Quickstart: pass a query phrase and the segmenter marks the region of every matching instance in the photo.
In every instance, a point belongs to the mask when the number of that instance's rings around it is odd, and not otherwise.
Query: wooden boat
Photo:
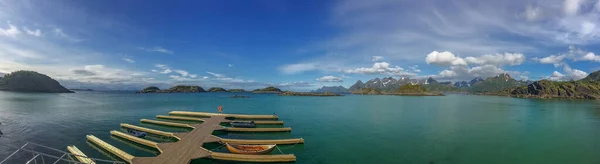
[[[262,154],[267,154],[271,152],[275,149],[276,145],[275,144],[271,145],[242,145],[230,144],[226,143],[226,146],[228,150],[232,153],[239,154],[255,154],[253,155]]]
[[[148,133],[140,131],[132,129],[127,129],[127,132],[132,135],[136,137],[138,137],[142,138],[148,135],[146,134]]]
[[[234,121],[229,124],[233,127],[242,128],[254,128],[256,127],[256,123],[255,125],[254,121]]]

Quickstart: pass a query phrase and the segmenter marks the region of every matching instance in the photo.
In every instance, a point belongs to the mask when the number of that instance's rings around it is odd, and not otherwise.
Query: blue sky
[[[560,80],[579,79],[600,68],[600,0],[511,0],[498,2],[469,0],[443,0],[405,1],[400,0],[342,1],[322,1],[318,0],[296,1],[272,0],[259,1],[241,0],[215,1],[110,1],[84,1],[0,0],[0,73],[8,73],[17,70],[32,70],[47,74],[71,88],[137,89],[150,85],[167,87],[178,84],[196,84],[206,88],[214,86],[251,89],[267,86],[275,86],[292,90],[312,90],[321,86],[342,85],[348,87],[358,80],[366,80],[377,77],[401,77],[422,78],[433,77],[441,81],[456,81],[507,73],[518,79],[536,80],[541,79]]]

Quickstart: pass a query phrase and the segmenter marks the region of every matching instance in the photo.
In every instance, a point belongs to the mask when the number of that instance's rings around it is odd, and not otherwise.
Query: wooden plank
[[[95,164],[95,162],[84,154],[84,153],[75,146],[73,145],[69,146],[67,146],[68,151],[72,154],[76,156],[74,157],[79,161],[86,164]]]
[[[246,162],[292,162],[296,161],[296,159],[295,155],[291,154],[277,155],[253,155],[239,154],[223,153],[215,152],[211,152],[210,158],[221,160],[233,161]]]
[[[151,141],[147,140],[137,137],[117,131],[113,130],[114,131],[110,131],[111,134],[115,136],[122,137],[120,138],[126,139],[133,142],[143,145],[158,149],[161,153],[162,152],[158,147],[156,142]]]
[[[256,140],[236,139],[231,139],[219,138],[221,142],[235,144],[250,144],[254,145],[263,144],[275,144],[279,145],[290,144],[302,144],[304,143],[304,139],[300,138],[294,139],[285,139],[265,140]]]
[[[92,135],[87,135],[86,137],[88,141],[89,141],[97,145],[103,149],[115,155],[120,158],[129,163],[132,163],[132,159],[136,158],[126,152],[119,149],[107,143]]]
[[[141,127],[133,125],[123,123],[119,125],[122,126],[120,127],[132,129],[145,132],[152,134],[168,137],[172,137],[178,139],[176,140],[180,140],[180,137],[175,136],[174,133],[161,131],[148,128]]]
[[[183,115],[188,116],[205,117],[220,116],[227,117],[231,117],[241,119],[278,119],[278,116],[274,115],[254,115],[234,114],[228,114],[214,113],[200,112],[180,111],[173,111],[168,114],[170,115]]]
[[[282,125],[285,123],[282,121],[264,121],[254,120],[255,125],[256,124],[271,125]]]
[[[237,128],[230,127],[223,129],[230,132],[288,132],[292,130],[290,127],[282,128]]]
[[[191,121],[195,121],[204,122],[204,120],[199,118],[191,117],[174,116],[157,115],[156,118],[167,119],[176,120]]]
[[[141,122],[144,123],[148,123],[160,125],[172,126],[175,127],[189,128],[193,128],[195,127],[191,126],[188,124],[177,123],[164,121],[151,120],[147,119],[141,119]]]

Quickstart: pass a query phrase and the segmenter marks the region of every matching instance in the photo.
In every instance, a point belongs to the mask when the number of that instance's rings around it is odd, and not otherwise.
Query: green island
[[[220,87],[212,87],[208,89],[207,92],[226,92],[228,91]]]
[[[252,94],[253,93],[259,93],[274,94],[278,94],[282,92],[279,88],[273,87],[267,87],[263,89],[257,89],[253,90]]]
[[[162,90],[155,86],[151,86],[146,88],[136,93],[191,93],[206,92],[202,87],[198,86],[178,85],[176,86],[174,86],[166,90]]]
[[[28,92],[51,93],[75,93],[68,89],[63,86],[57,81],[46,75],[37,72],[31,71],[17,71],[4,75],[4,77],[0,79],[0,91]]]
[[[341,96],[343,95],[329,92],[320,93],[312,92],[298,92],[286,91],[278,95],[281,96],[313,96],[320,97],[337,96]]]

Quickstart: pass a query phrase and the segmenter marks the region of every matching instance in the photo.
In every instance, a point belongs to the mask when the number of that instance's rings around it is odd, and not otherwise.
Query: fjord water
[[[8,136],[66,150],[66,146],[75,145],[91,157],[109,158],[88,145],[85,140],[85,135],[92,134],[136,156],[152,156],[156,154],[151,150],[139,149],[110,137],[109,130],[119,130],[119,123],[140,124],[138,119],[147,118],[154,119],[155,115],[163,115],[173,110],[184,110],[214,112],[220,104],[226,113],[267,114],[275,113],[285,122],[285,126],[293,129],[291,133],[256,134],[240,133],[220,134],[224,137],[239,138],[290,138],[303,137],[307,144],[282,147],[283,151],[297,155],[297,163],[496,163],[600,163],[600,105],[599,101],[522,99],[503,97],[464,95],[451,95],[439,97],[362,96],[350,95],[339,97],[284,97],[275,95],[242,93],[252,98],[229,99],[235,93],[153,94],[139,94],[123,92],[84,92],[69,94],[43,94],[0,92],[0,129]],[[17,144],[0,137],[0,158],[6,157],[12,150],[3,145]],[[184,131],[178,129],[147,125],[142,125],[166,131]],[[222,163],[218,161],[206,160],[200,162]]]

